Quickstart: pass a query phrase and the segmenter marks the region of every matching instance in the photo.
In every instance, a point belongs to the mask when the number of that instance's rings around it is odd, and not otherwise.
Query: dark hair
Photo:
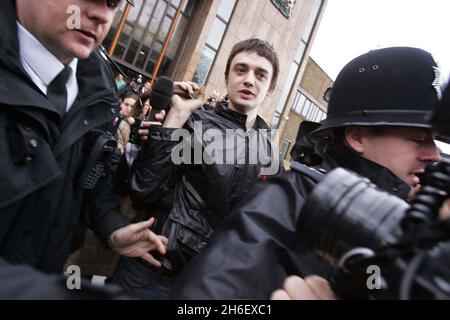
[[[279,62],[278,57],[272,45],[265,41],[257,38],[251,38],[235,44],[228,58],[227,65],[226,63],[225,77],[228,78],[228,76],[233,58],[238,54],[242,52],[256,52],[260,56],[267,59],[272,65],[273,69],[273,73],[271,81],[270,88],[272,90],[275,88],[278,76],[279,68]]]
[[[124,96],[122,100],[124,101],[124,100],[129,98],[134,99],[137,103],[140,99],[139,96],[136,94],[132,92],[127,92]]]
[[[141,109],[141,101],[138,95],[134,93],[130,92],[127,92],[122,99],[122,102],[129,98],[130,98],[136,101],[135,102],[133,106],[132,116],[135,116],[137,112],[137,109]]]

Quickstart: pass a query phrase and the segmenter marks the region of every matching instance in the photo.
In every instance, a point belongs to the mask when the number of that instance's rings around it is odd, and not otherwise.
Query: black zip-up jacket
[[[175,299],[268,299],[273,291],[282,288],[284,280],[291,275],[318,275],[329,279],[333,271],[330,265],[313,252],[301,239],[297,231],[299,215],[303,207],[306,197],[317,184],[312,178],[317,172],[297,163],[291,171],[269,179],[256,185],[239,207],[235,209],[216,231],[207,248],[193,259],[180,275],[171,291]],[[329,142],[321,155],[324,160],[324,168],[331,170],[340,166],[365,176],[382,189],[405,200],[410,189],[408,185],[387,169],[352,152],[342,144]],[[305,174],[305,170],[311,170],[314,172]],[[302,166],[302,170],[296,169]]]
[[[84,192],[78,188],[78,179],[91,147],[91,130],[110,127],[116,109],[112,106],[117,105],[116,91],[111,71],[98,54],[92,54],[88,60],[79,61],[77,75],[80,92],[69,112],[61,120],[54,107],[27,75],[20,63],[14,0],[0,1],[0,86],[0,255],[10,262],[27,264],[45,272],[61,272],[65,261],[70,254],[74,239],[86,230],[86,220],[81,208],[89,208],[89,222],[99,236],[105,239],[113,231],[128,224],[127,219],[120,214],[118,201],[111,191],[112,187],[111,179],[108,175],[102,179],[96,188],[88,192]]]
[[[131,192],[132,200],[152,212],[164,202],[168,208],[157,216],[156,231],[169,238],[168,252],[164,260],[164,265],[178,272],[191,257],[201,251],[206,245],[215,228],[258,180],[261,170],[261,166],[265,161],[249,161],[250,149],[258,155],[258,160],[270,158],[272,148],[269,137],[260,136],[260,148],[256,151],[249,142],[250,138],[245,138],[246,126],[246,116],[229,109],[225,101],[212,110],[194,112],[184,127],[194,137],[183,154],[193,164],[174,164],[171,158],[173,149],[176,154],[180,154],[178,139],[171,139],[176,129],[156,128],[151,132],[150,136],[133,165],[133,176],[131,180]],[[208,157],[201,157],[205,154],[214,154],[210,149],[210,138],[200,140],[200,135],[208,136],[217,134],[221,138],[227,130],[240,130],[243,139],[229,146],[225,146],[224,140],[216,140],[216,146],[222,151],[226,149],[222,159],[228,156],[235,164],[206,163]],[[258,116],[252,132],[269,132],[267,124]],[[238,162],[237,158],[243,154],[247,155]],[[201,129],[194,130],[201,123]],[[199,159],[201,163],[193,161]],[[279,171],[279,162],[276,167]]]

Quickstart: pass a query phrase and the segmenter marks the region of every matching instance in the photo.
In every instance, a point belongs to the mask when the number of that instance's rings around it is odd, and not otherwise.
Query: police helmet
[[[328,129],[352,125],[373,126],[401,126],[431,128],[429,117],[438,104],[440,95],[439,78],[439,69],[431,54],[421,49],[408,47],[392,47],[371,51],[356,58],[347,64],[339,74],[333,86],[328,107],[327,118],[321,122],[321,126],[314,133],[321,132]]]

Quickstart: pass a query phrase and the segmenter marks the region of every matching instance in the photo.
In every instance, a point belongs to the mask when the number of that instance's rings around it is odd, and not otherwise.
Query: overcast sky
[[[312,47],[311,56],[333,80],[345,64],[355,57],[372,49],[391,46],[412,46],[424,49],[432,53],[437,61],[444,70],[443,77],[447,78],[450,71],[450,0],[329,0]]]
[[[445,83],[449,77],[450,71],[450,0],[329,0],[312,47],[310,55],[329,76],[334,80],[342,68],[352,59],[372,49],[394,46],[409,46],[421,48],[431,53],[442,69],[441,82]],[[439,144],[440,149],[450,155],[450,145],[444,144]]]

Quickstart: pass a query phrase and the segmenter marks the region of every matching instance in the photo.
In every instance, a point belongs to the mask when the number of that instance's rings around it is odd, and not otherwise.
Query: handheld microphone
[[[169,105],[171,99],[173,95],[173,88],[174,82],[169,78],[164,76],[160,76],[156,81],[153,87],[149,98],[151,107],[152,107],[148,120],[151,121],[155,121],[155,115],[159,113],[161,110],[165,110]]]

